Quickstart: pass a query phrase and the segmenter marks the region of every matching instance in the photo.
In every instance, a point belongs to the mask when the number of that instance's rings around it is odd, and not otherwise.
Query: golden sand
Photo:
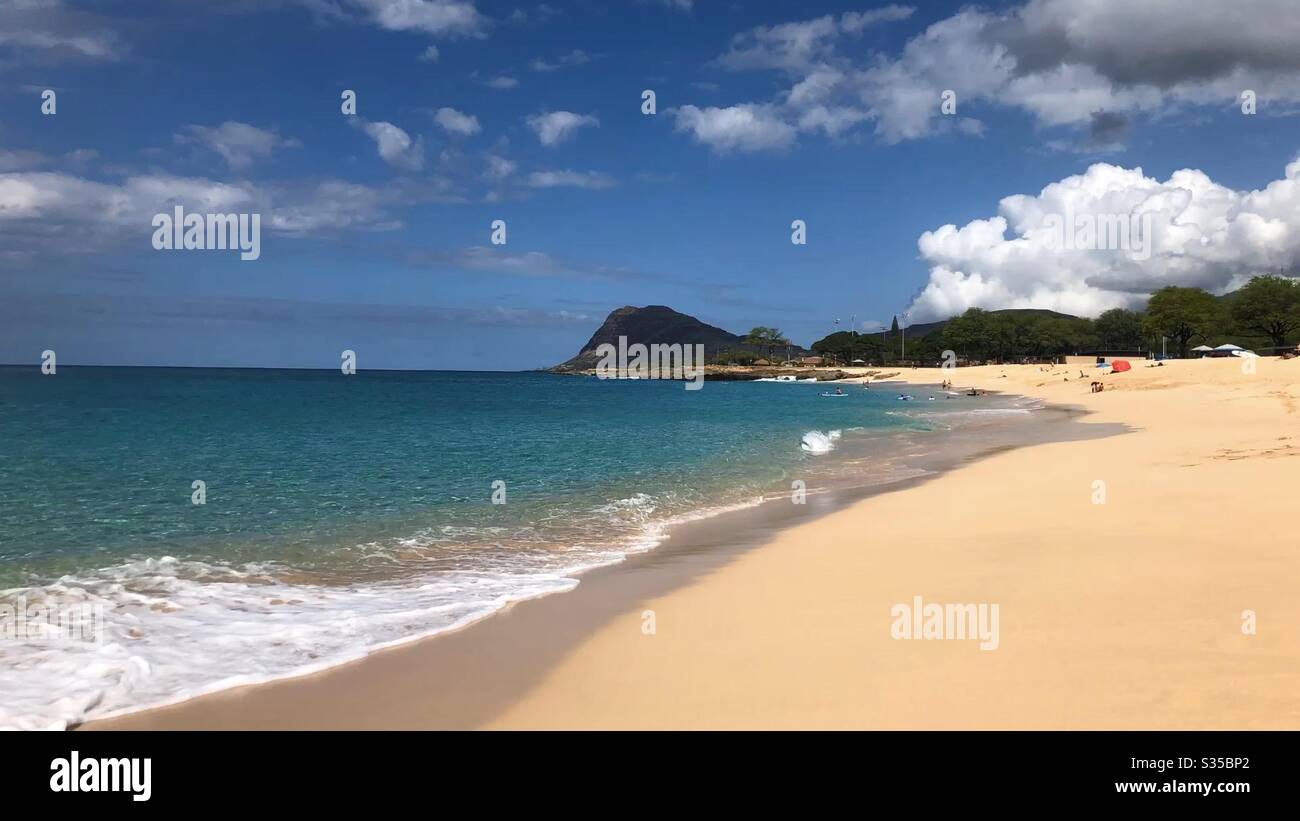
[[[523,698],[488,723],[487,727],[940,728],[1259,728],[1300,726],[1300,360],[1258,359],[1251,375],[1237,358],[1175,362],[1104,377],[1105,391],[1092,394],[1077,368],[979,367],[954,372],[955,383],[1024,394],[1090,409],[1089,421],[1127,422],[1136,431],[1107,439],[1042,445],[985,459],[914,488],[873,498],[782,535],[712,576],[643,604],[656,613],[656,634],[642,636],[640,610],[615,620],[577,647]],[[910,641],[891,638],[891,608],[920,594],[926,601],[999,604],[1000,647],[982,652],[975,641]],[[939,383],[945,373],[908,369],[897,378],[919,383]],[[1255,612],[1255,634],[1244,633],[1245,610]]]
[[[581,602],[584,589],[520,606],[475,628],[370,658],[325,674],[227,693],[99,725],[128,727],[271,726],[567,728],[1300,728],[1300,412],[1300,360],[1259,359],[1249,374],[1239,358],[1173,362],[1101,378],[1107,389],[1092,394],[1078,367],[965,367],[951,374],[958,387],[978,386],[1086,408],[1085,422],[1125,422],[1133,432],[1107,438],[1032,446],[983,458],[923,484],[879,495],[793,529],[682,584],[604,601],[597,626],[578,630],[560,620],[529,619]],[[998,606],[998,648],[981,650],[979,640],[906,640],[892,637],[895,606],[922,602]],[[934,370],[904,370],[896,379],[933,384],[950,375]],[[460,674],[464,686],[439,684]]]

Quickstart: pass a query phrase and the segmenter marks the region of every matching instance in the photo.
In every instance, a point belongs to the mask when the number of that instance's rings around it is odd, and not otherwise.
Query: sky
[[[0,362],[36,364],[51,349],[60,363],[337,368],[344,349],[364,368],[516,370],[549,366],[571,357],[615,307],[664,304],[734,332],[774,325],[805,346],[833,330],[942,319],[968,308],[1042,307],[1090,317],[1110,307],[1136,307],[1162,284],[1197,285],[1222,294],[1256,273],[1291,270],[1300,251],[1300,16],[1283,0],[1225,3],[1214,0],[1033,0],[1029,2],[880,4],[823,2],[418,0],[293,0],[145,3],[0,0]],[[244,261],[237,251],[155,248],[157,214],[259,214],[260,256]],[[1062,247],[1052,217],[1127,216],[1149,244],[1135,248]],[[805,222],[806,244],[792,243],[792,221]],[[491,242],[495,220],[505,222],[505,244]],[[355,113],[343,112],[343,92],[355,92]]]

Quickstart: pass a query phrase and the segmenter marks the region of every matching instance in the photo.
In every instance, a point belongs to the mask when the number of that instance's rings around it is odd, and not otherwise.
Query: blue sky
[[[360,368],[526,369],[557,363],[574,353],[613,307],[662,303],[733,331],[774,324],[804,345],[854,318],[861,328],[907,310],[919,322],[971,307],[1046,306],[1082,314],[1135,303],[1161,283],[1192,283],[1223,291],[1250,274],[1294,264],[1296,105],[1300,100],[1300,31],[1285,3],[1259,0],[1241,17],[1199,0],[1135,11],[1119,1],[892,5],[667,0],[529,3],[482,0],[309,0],[268,3],[64,3],[0,0],[0,362],[33,363],[49,348],[65,363],[336,367],[342,349],[356,350]],[[1017,224],[1070,202],[1095,211],[1158,210],[1159,253],[1141,265],[1100,254],[1054,257]],[[192,211],[253,211],[263,215],[261,258],[246,262],[230,251],[155,251],[151,218],[179,203]],[[506,220],[508,244],[490,245],[490,223]],[[808,244],[790,243],[791,220],[807,221]],[[357,91],[357,115],[340,113],[340,92]],[[1258,114],[1240,111],[1241,90],[1257,92]],[[655,90],[658,112],[641,114],[642,90]],[[956,90],[956,114],[939,110],[943,90]],[[56,92],[55,114],[41,113],[43,90]]]

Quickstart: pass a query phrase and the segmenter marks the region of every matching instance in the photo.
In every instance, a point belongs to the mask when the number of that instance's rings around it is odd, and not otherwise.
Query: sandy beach
[[[1300,728],[1300,659],[1293,650],[1300,632],[1295,484],[1300,472],[1300,360],[1259,359],[1254,373],[1243,372],[1242,359],[1173,361],[1104,377],[1105,391],[1092,394],[1078,367],[1000,366],[902,371],[893,379],[923,385],[951,376],[956,385],[1025,395],[1087,411],[1080,425],[1127,425],[1122,435],[1021,447],[979,459],[932,480],[906,486],[794,524],[756,546],[752,534],[735,534],[735,549],[718,552],[679,550],[672,562],[648,560],[632,571],[615,569],[573,591],[521,604],[459,632],[387,651],[321,674],[205,696],[179,705],[92,723],[88,728],[451,727],[510,729],[565,728]],[[977,638],[897,639],[895,607],[921,602],[997,607],[997,645],[983,650]]]

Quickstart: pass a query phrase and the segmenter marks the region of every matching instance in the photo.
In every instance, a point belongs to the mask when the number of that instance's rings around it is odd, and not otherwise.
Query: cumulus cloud
[[[696,140],[720,152],[782,149],[794,143],[799,131],[818,131],[835,138],[874,115],[852,91],[858,80],[850,61],[838,55],[841,40],[858,36],[870,26],[909,19],[914,10],[909,6],[892,5],[868,11],[824,16],[804,21],[757,27],[734,36],[728,51],[716,60],[717,65],[731,71],[776,70],[793,77],[795,82],[780,98],[769,103],[745,103],[727,107],[700,108],[689,104],[673,111],[678,131],[690,133]]]
[[[449,133],[464,136],[471,136],[480,132],[481,128],[479,122],[475,116],[465,114],[449,107],[442,107],[434,115],[435,122]]]
[[[755,151],[786,148],[795,140],[796,129],[782,120],[771,106],[743,104],[724,108],[713,107],[699,108],[693,105],[687,105],[671,111],[677,131],[690,133],[697,141],[721,153],[733,151]]]
[[[1155,111],[1182,104],[1218,104],[1234,102],[1245,88],[1256,90],[1262,100],[1300,100],[1300,54],[1291,46],[1300,34],[1300,19],[1286,0],[1258,0],[1244,13],[1226,21],[1222,5],[1214,0],[1187,0],[1176,5],[1100,0],[1084,3],[1067,0],[1033,0],[1003,15],[968,10],[935,25],[908,43],[899,59],[871,71],[906,77],[919,94],[934,95],[946,88],[958,89],[959,98],[1020,108],[1034,115],[1042,125],[1092,125],[1098,111],[1115,115]],[[933,110],[924,118],[916,116],[896,124],[882,123],[883,132],[902,136],[925,133]]]
[[[520,85],[515,78],[503,75],[486,80],[484,83],[487,87],[499,90],[505,90],[512,89]]]
[[[1270,102],[1300,103],[1300,19],[1291,0],[1256,0],[1242,14],[1226,17],[1220,0],[1137,3],[1128,0],[1033,0],[998,12],[969,6],[913,35],[896,54],[863,54],[847,45],[866,27],[909,19],[912,9],[898,6],[759,27],[737,34],[715,64],[730,71],[777,71],[791,81],[788,90],[765,104],[774,117],[801,131],[821,131],[834,137],[864,122],[887,144],[954,129],[978,135],[978,121],[969,117],[972,105],[1012,108],[1028,113],[1041,126],[1075,129],[1084,135],[1075,141],[1055,141],[1071,150],[1100,151],[1120,148],[1133,116],[1164,113],[1177,107],[1234,104],[1246,88],[1256,92],[1263,111]],[[940,94],[953,90],[963,119],[954,123],[939,110]]]
[[[552,111],[529,117],[526,121],[529,126],[536,134],[542,145],[552,147],[571,139],[581,127],[597,127],[600,121],[593,115],[581,115],[567,111]]]
[[[238,171],[246,169],[256,161],[270,158],[276,149],[301,147],[299,140],[282,138],[273,130],[261,129],[251,125],[235,121],[228,121],[215,128],[196,125],[187,126],[183,132],[174,136],[175,141],[180,144],[197,143],[219,154],[231,169]]]
[[[1239,191],[1223,186],[1196,169],[1178,170],[1165,180],[1145,176],[1140,168],[1129,169],[1102,163],[1092,165],[1086,172],[1047,185],[1036,195],[1013,195],[1000,200],[997,216],[973,221],[960,228],[951,224],[924,233],[917,242],[920,254],[930,267],[928,282],[909,311],[915,322],[946,318],[970,308],[1046,308],[1090,317],[1112,307],[1138,307],[1150,293],[1166,285],[1198,286],[1219,294],[1230,291],[1258,273],[1292,270],[1300,258],[1300,160],[1287,164],[1283,177],[1256,191]],[[1130,233],[1127,248],[1122,240],[1125,225]]]
[[[440,52],[436,45],[430,45],[419,55],[418,60],[422,62],[438,62],[440,58]]]
[[[376,144],[380,157],[391,166],[405,170],[420,170],[424,164],[423,144],[418,139],[414,141],[406,131],[390,123],[381,121],[377,122],[361,121],[361,128]]]

